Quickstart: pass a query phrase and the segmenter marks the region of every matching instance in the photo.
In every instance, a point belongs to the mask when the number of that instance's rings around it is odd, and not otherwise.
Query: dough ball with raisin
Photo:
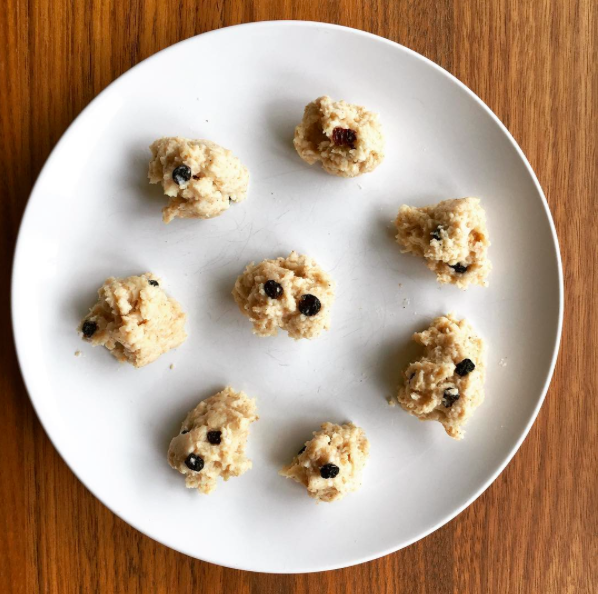
[[[79,330],[83,338],[95,346],[105,346],[118,361],[130,363],[136,367],[142,367],[156,360],[159,356],[180,345],[186,338],[185,326],[186,316],[178,302],[164,292],[161,280],[150,272],[142,275],[123,278],[109,277],[98,291],[99,300],[80,324]]]
[[[422,357],[408,365],[404,372],[404,384],[399,390],[397,399],[402,408],[422,420],[434,420],[440,422],[448,435],[456,439],[461,439],[464,434],[463,426],[484,399],[485,363],[485,343],[477,334],[471,324],[465,319],[459,320],[451,314],[435,319],[427,330],[413,334],[413,340],[425,348]]]
[[[363,429],[351,423],[340,425],[327,422],[322,424],[321,430],[313,433],[313,438],[305,444],[291,462],[280,470],[279,474],[296,481],[305,487],[309,496],[319,501],[330,502],[342,499],[346,494],[357,490],[361,485],[361,475],[369,455],[369,442]]]
[[[436,273],[438,282],[453,284],[465,290],[471,283],[487,287],[491,264],[487,254],[490,244],[485,212],[478,198],[468,197],[466,198],[445,200],[435,205],[418,208],[405,205],[401,207],[395,222],[397,229],[397,241],[401,246],[403,251],[425,258],[426,266]]]
[[[301,158],[311,165],[319,161],[327,173],[343,177],[354,177],[374,170],[384,160],[384,139],[378,115],[359,105],[349,104],[344,101],[333,101],[329,96],[323,96],[308,104],[305,108],[302,122],[295,128],[294,145]]]
[[[243,392],[238,392],[227,386],[224,390],[202,401],[188,413],[182,425],[180,433],[171,440],[168,452],[168,461],[171,466],[185,476],[186,488],[194,488],[205,494],[211,493],[216,487],[218,476],[226,481],[230,478],[240,476],[252,467],[252,463],[245,454],[250,425],[258,419],[255,399],[250,398]]]
[[[191,218],[208,219],[218,216],[228,209],[231,203],[243,201],[246,197],[249,179],[249,171],[232,152],[208,140],[192,140],[180,137],[158,139],[151,145],[152,159],[149,166],[149,179],[152,184],[161,183],[165,194],[170,198],[169,204],[163,209],[163,219],[166,224],[176,218]]]
[[[313,338],[329,328],[331,308],[335,297],[335,282],[312,258],[292,252],[287,258],[281,257],[271,260],[265,260],[257,264],[250,263],[236,281],[233,291],[234,298],[241,312],[250,319],[253,325],[253,332],[257,335],[263,337],[276,335],[279,328],[285,331],[294,339]]]

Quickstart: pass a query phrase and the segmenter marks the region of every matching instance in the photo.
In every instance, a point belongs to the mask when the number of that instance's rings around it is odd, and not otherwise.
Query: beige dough
[[[478,198],[468,198],[445,200],[436,205],[418,208],[403,205],[400,209],[395,223],[397,228],[397,242],[401,245],[403,252],[408,252],[425,258],[427,267],[436,273],[438,282],[454,284],[465,290],[471,283],[487,287],[487,277],[491,269],[491,264],[487,257],[487,251],[490,243],[486,226],[486,216]]]
[[[137,367],[141,367],[156,360],[159,356],[180,345],[187,337],[184,327],[187,317],[176,300],[167,296],[161,286],[162,281],[150,272],[142,275],[119,279],[110,276],[98,291],[99,299],[78,327],[82,336],[94,346],[103,345],[120,361],[130,363]]]
[[[330,502],[342,499],[347,493],[355,491],[361,486],[361,475],[369,454],[369,443],[363,430],[352,423],[337,425],[327,422],[322,424],[320,431],[314,432],[314,436],[294,458],[290,464],[283,467],[278,474],[292,479],[306,487],[308,495],[318,501]]]
[[[205,219],[216,217],[229,208],[231,202],[240,202],[246,198],[249,176],[247,168],[228,150],[208,140],[192,140],[180,137],[158,139],[151,145],[152,159],[149,165],[149,179],[152,184],[161,183],[165,194],[170,198],[169,204],[163,209],[163,221],[168,224],[173,218],[196,218]],[[173,179],[173,172],[181,166],[186,167],[189,178],[187,182],[178,177],[180,184]]]
[[[265,260],[257,265],[252,262],[238,278],[232,293],[240,311],[250,319],[253,324],[253,332],[257,335],[263,337],[276,335],[279,328],[288,332],[289,336],[295,339],[318,337],[322,330],[328,330],[330,323],[330,312],[335,296],[335,284],[329,275],[311,258],[293,252],[286,258],[280,257],[274,260]],[[267,294],[268,287],[273,284],[278,286],[279,293],[273,297]],[[309,307],[309,300],[314,303],[314,297],[316,302],[315,307]],[[318,301],[321,308],[316,312]]]
[[[230,478],[240,476],[252,467],[252,462],[246,457],[245,452],[250,424],[258,419],[255,399],[251,399],[243,392],[237,392],[227,386],[224,390],[201,402],[188,413],[181,427],[181,432],[171,440],[168,452],[168,461],[171,466],[185,476],[185,484],[187,488],[195,488],[206,495],[210,493],[216,488],[218,476],[226,481]]]
[[[398,391],[398,402],[405,410],[423,420],[435,420],[441,422],[448,435],[459,440],[464,436],[463,426],[473,412],[484,400],[485,363],[485,344],[467,320],[458,320],[451,314],[435,319],[428,330],[413,335],[413,340],[424,346],[424,354],[420,359],[410,364],[404,372],[404,385]]]
[[[377,115],[360,106],[342,101],[334,102],[329,96],[322,96],[306,106],[302,122],[295,128],[294,146],[301,158],[311,165],[320,161],[324,170],[331,174],[344,177],[354,177],[374,170],[384,160],[384,139]]]

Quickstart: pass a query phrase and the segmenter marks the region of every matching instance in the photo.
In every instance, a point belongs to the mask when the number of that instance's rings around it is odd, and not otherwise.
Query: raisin
[[[443,400],[442,402],[445,407],[451,408],[454,403],[460,398],[460,394],[456,388],[449,388],[444,390],[443,396]]]
[[[208,431],[207,436],[207,440],[210,444],[215,445],[219,445],[221,442],[221,438],[222,432],[218,430],[214,430],[212,431]]]
[[[273,299],[279,299],[283,293],[283,289],[281,285],[277,282],[272,280],[269,280],[264,283],[264,290],[267,296]]]
[[[159,286],[159,285],[158,281],[154,280],[150,280],[148,281],[151,286],[157,286],[155,287]]]
[[[437,240],[437,241],[441,241],[442,237],[441,235],[441,231],[442,227],[438,226],[435,230],[431,232],[431,238]]]
[[[186,165],[180,165],[173,170],[172,174],[172,178],[175,183],[180,186],[182,184],[189,181],[192,173],[190,168]]]
[[[84,337],[86,338],[90,338],[96,332],[98,327],[96,322],[91,320],[87,320],[83,323],[82,328],[82,332]]]
[[[317,315],[321,309],[321,303],[319,299],[315,296],[310,294],[306,294],[301,296],[298,306],[299,311],[304,315],[309,317]]]
[[[340,470],[337,465],[331,463],[327,463],[320,468],[320,473],[321,477],[325,479],[334,478],[339,474]]]
[[[200,175],[198,173],[197,175],[193,175],[192,178],[193,179],[195,180],[199,180],[200,179]]]
[[[306,449],[306,445],[304,445],[299,451],[297,455],[301,455]]]
[[[193,454],[189,454],[185,461],[186,466],[191,470],[196,472],[200,472],[204,466],[204,462],[203,458],[197,455],[192,453]]]
[[[339,127],[333,128],[332,137],[333,143],[337,146],[348,146],[352,149],[355,148],[354,144],[357,138],[356,132],[351,129],[346,129]]]
[[[475,369],[475,365],[470,359],[466,358],[457,364],[455,368],[455,373],[462,377],[467,375]]]
[[[468,268],[468,267],[460,263],[458,263],[454,265],[448,265],[456,272],[460,274],[467,272]]]

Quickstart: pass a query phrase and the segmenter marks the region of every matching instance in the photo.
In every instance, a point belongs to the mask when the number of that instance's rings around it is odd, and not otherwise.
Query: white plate
[[[108,87],[76,120],[54,150],[34,188],[21,229],[14,265],[13,294],[14,327],[20,364],[37,414],[58,451],[84,484],[115,513],[145,534],[188,555],[230,567],[269,572],[305,572],[348,566],[384,555],[418,540],[455,516],[487,487],[515,453],[538,412],[552,373],[561,329],[562,283],[557,239],[545,199],[529,164],[506,129],[480,100],[444,70],[408,49],[367,33],[319,23],[275,22],[228,28],[182,42],[143,62]],[[487,398],[469,424],[464,442],[451,441],[437,423],[423,423],[386,403],[398,383],[402,367],[413,353],[409,335],[426,327],[434,316],[451,311],[470,320],[489,343]],[[82,343],[75,330],[106,276],[155,271],[188,312],[189,337],[185,344],[142,370],[119,364],[105,350]],[[249,261],[288,254],[292,249],[314,256],[338,281],[331,331],[316,340],[295,342],[283,334],[266,340],[254,337],[229,294],[235,279]],[[249,199],[214,220],[161,222],[162,190],[147,183],[148,146],[157,136],[176,135],[210,139],[232,149],[251,170]],[[422,205],[461,196],[480,196],[488,216],[493,267],[488,289],[441,287],[420,259],[399,253],[390,224],[401,204]],[[228,383],[258,398],[260,421],[253,425],[248,448],[254,470],[219,486],[209,498],[184,488],[183,478],[168,466],[165,453],[187,410]],[[387,141],[386,161],[373,173],[351,180],[332,177],[300,161],[290,141],[305,104],[324,93],[379,111]],[[322,421],[354,421],[365,428],[372,447],[362,489],[337,503],[316,505],[297,484],[276,474]]]

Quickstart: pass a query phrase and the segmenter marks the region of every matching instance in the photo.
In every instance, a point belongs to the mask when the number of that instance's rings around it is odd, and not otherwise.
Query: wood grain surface
[[[594,0],[217,0],[3,0],[0,10],[0,177],[2,190],[1,311],[0,514],[0,593],[231,593],[240,594],[325,593],[511,593],[574,594],[598,591],[598,373],[597,369],[598,321],[597,163],[598,109],[598,3]],[[22,213],[36,176],[61,134],[83,108],[114,79],[141,60],[178,41],[209,30],[237,23],[273,19],[296,19],[326,21],[363,29],[402,43],[448,69],[480,96],[508,127],[528,157],[546,193],[561,242],[566,290],[565,326],[559,359],[548,397],[531,432],[513,461],[484,495],[448,525],[407,549],[358,567],[312,575],[280,576],[229,570],[185,557],[141,535],[107,510],[79,482],[56,453],[32,410],[19,372],[10,329],[9,291],[12,254]]]

